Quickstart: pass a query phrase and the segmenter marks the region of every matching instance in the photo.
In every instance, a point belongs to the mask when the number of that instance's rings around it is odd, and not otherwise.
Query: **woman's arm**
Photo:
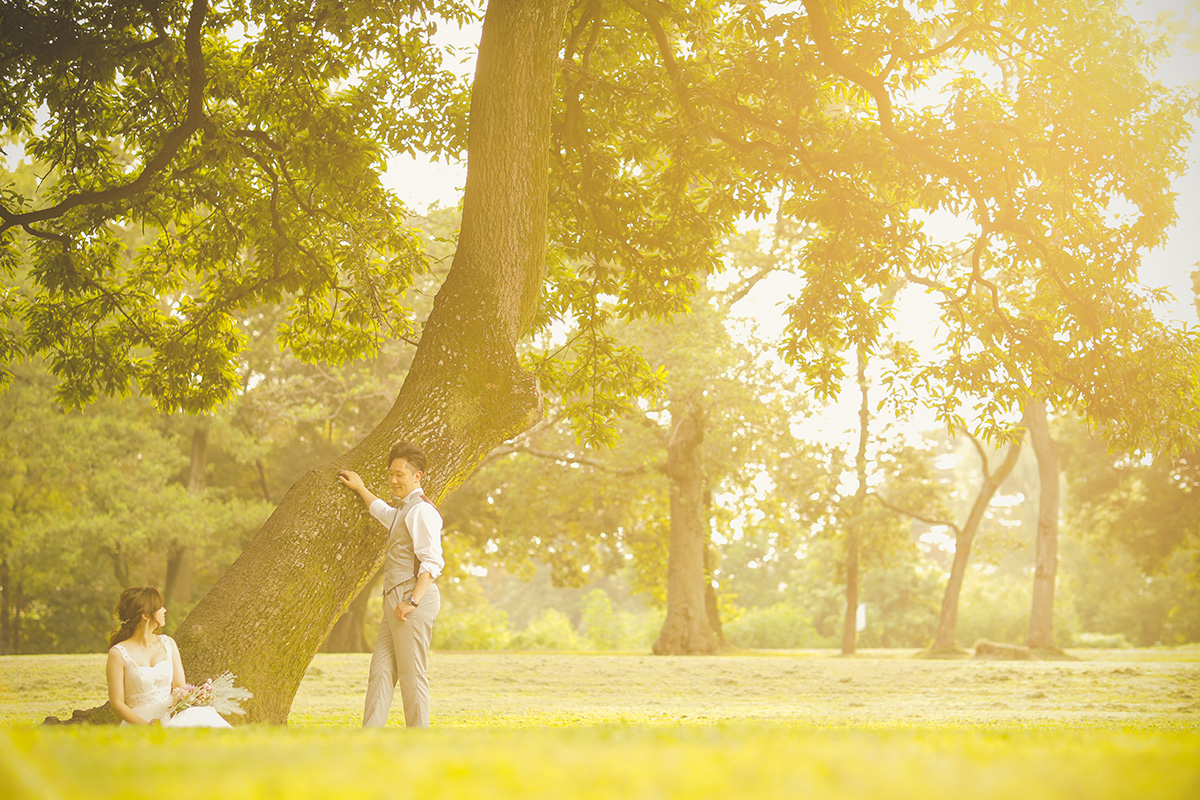
[[[125,702],[124,693],[124,660],[121,654],[115,649],[110,649],[106,668],[109,702],[114,711],[124,720],[130,724],[137,725],[146,725],[151,724],[132,711]]]
[[[172,638],[165,636],[163,638],[169,643],[168,647],[173,663],[173,677],[172,681],[173,697],[175,699],[175,691],[183,688],[186,684],[186,680],[180,654],[177,646]]]

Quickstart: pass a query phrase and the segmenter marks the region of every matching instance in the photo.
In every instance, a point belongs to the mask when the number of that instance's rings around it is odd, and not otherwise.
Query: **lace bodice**
[[[113,646],[124,658],[124,692],[126,704],[132,708],[161,703],[170,699],[173,674],[172,642],[168,637],[162,637],[167,656],[163,660],[152,666],[141,666],[135,663],[121,643]]]

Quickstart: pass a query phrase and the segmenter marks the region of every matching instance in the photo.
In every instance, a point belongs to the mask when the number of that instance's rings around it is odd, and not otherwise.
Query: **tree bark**
[[[543,280],[551,106],[557,58],[568,0],[491,0],[484,21],[471,102],[468,167],[459,245],[449,274],[435,301],[410,371],[389,414],[359,445],[336,461],[311,471],[294,485],[242,555],[191,613],[176,635],[189,677],[198,681],[228,669],[254,694],[241,721],[283,722],[304,672],[332,625],[380,566],[387,531],[367,517],[360,501],[335,479],[339,469],[355,469],[377,490],[385,486],[386,455],[392,442],[403,437],[424,448],[431,464],[423,485],[436,503],[453,491],[492,448],[534,424],[542,415],[542,398],[535,378],[520,368],[515,344],[533,321]]]
[[[706,517],[704,513],[704,483],[702,445],[705,432],[705,412],[698,391],[682,403],[683,409],[669,439],[666,470],[670,486],[670,524],[668,562],[667,613],[663,628],[652,649],[657,655],[712,654],[717,648],[717,638],[710,623],[706,599],[705,551],[708,543]]]
[[[852,501],[851,514],[847,529],[847,544],[845,568],[846,578],[846,607],[843,628],[842,655],[852,655],[856,652],[858,598],[859,594],[859,567],[863,510],[868,489],[867,482],[867,448],[869,440],[869,386],[866,375],[867,348],[860,344],[857,349],[857,383],[860,390],[859,429],[859,440],[856,455],[856,470],[858,485]]]
[[[959,601],[972,545],[985,514],[995,494],[1014,469],[1018,461],[1023,441],[1019,439],[1009,446],[1002,462],[994,473],[989,471],[986,456],[980,451],[984,479],[965,523],[957,532],[953,563],[945,591],[933,650],[953,650],[956,646],[956,631]]]
[[[1037,459],[1039,480],[1039,502],[1033,596],[1027,645],[1032,649],[1054,649],[1053,613],[1057,562],[1059,502],[1059,465],[1058,446],[1050,434],[1046,402],[1040,398],[1029,401],[1026,414],[1031,443]]]

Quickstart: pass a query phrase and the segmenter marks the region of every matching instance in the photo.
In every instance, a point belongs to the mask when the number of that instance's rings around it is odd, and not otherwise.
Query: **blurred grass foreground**
[[[203,798],[566,797],[1013,798],[1192,798],[1200,796],[1200,649],[1092,651],[1073,661],[1018,662],[921,660],[908,651],[871,651],[849,660],[818,650],[709,657],[661,658],[637,655],[433,653],[433,731],[409,732],[395,714],[385,731],[357,729],[369,655],[317,655],[300,689],[287,727],[245,726],[229,731],[37,726],[46,717],[103,700],[103,655],[2,657],[0,668],[0,798]]]

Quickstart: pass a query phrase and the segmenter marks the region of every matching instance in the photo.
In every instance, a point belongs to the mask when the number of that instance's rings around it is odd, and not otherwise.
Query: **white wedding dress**
[[[113,645],[124,659],[124,688],[125,702],[135,714],[148,721],[159,720],[162,727],[194,727],[227,728],[232,727],[216,710],[208,706],[195,706],[184,710],[174,716],[170,717],[174,641],[164,635],[163,640],[168,656],[154,666],[141,666],[135,663],[121,644]],[[121,725],[129,724],[122,720]]]

